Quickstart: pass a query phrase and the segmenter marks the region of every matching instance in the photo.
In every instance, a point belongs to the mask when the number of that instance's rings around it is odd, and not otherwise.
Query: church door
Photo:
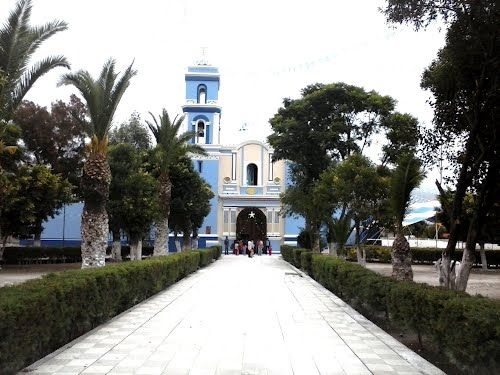
[[[244,208],[239,214],[237,218],[237,223],[236,232],[237,238],[246,241],[253,240],[257,246],[258,240],[262,240],[265,244],[265,240],[267,236],[267,220],[266,216],[260,209],[256,208]]]

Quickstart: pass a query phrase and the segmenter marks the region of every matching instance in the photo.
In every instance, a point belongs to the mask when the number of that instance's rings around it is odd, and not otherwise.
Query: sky
[[[430,125],[434,113],[428,103],[431,95],[420,88],[421,74],[432,61],[444,43],[444,32],[437,24],[417,33],[410,27],[388,25],[379,10],[385,3],[380,0],[266,0],[243,1],[235,0],[105,0],[33,0],[32,24],[37,25],[56,19],[67,21],[69,28],[48,40],[35,55],[35,59],[49,55],[63,54],[67,57],[73,70],[85,69],[96,76],[106,59],[114,57],[121,71],[133,61],[138,72],[124,96],[115,114],[114,123],[119,124],[128,119],[133,110],[139,112],[142,118],[148,118],[150,111],[156,115],[165,107],[171,115],[179,114],[185,98],[184,74],[187,66],[198,62],[204,47],[208,63],[220,68],[221,82],[219,102],[222,107],[221,140],[222,144],[235,144],[248,139],[264,140],[272,132],[268,121],[277,111],[285,97],[298,98],[302,87],[314,83],[347,82],[397,99],[397,111],[413,114],[425,127]],[[67,100],[76,90],[72,87],[57,87],[57,82],[65,70],[60,68],[44,76],[25,98],[45,106],[56,100]],[[16,0],[0,0],[0,20],[5,21]],[[431,169],[422,188],[434,191],[432,182],[439,173]],[[379,158],[381,143],[377,140],[368,155],[375,161]],[[239,130],[246,123],[247,131]]]

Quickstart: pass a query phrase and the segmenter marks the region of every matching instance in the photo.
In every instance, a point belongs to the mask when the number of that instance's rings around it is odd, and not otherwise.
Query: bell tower
[[[186,100],[185,104],[182,108],[185,115],[186,127],[186,131],[194,131],[197,135],[190,141],[199,145],[220,144],[220,126],[221,108],[218,104],[218,94],[220,86],[220,77],[218,68],[208,65],[205,61],[200,61],[197,65],[189,66],[185,74],[186,92]]]

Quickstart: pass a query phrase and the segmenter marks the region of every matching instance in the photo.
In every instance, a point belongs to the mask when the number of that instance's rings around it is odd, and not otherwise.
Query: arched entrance
[[[261,239],[264,243],[267,236],[267,219],[265,214],[259,209],[254,207],[242,209],[237,218],[236,233],[237,238],[244,241],[253,240],[256,244]]]

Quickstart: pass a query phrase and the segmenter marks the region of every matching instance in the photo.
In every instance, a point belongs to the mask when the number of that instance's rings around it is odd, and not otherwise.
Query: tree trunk
[[[487,260],[485,252],[485,244],[482,240],[479,244],[480,244],[480,253],[482,268],[483,270],[487,270],[488,269]]]
[[[157,256],[168,255],[169,251],[169,230],[168,223],[170,211],[170,207],[172,184],[168,173],[161,173],[159,180],[159,199],[161,203],[161,218],[156,225],[156,236],[154,246],[153,256]]]
[[[81,230],[81,235],[82,241],[81,245],[82,259],[82,269],[90,268],[105,267],[105,262],[106,251],[108,236],[108,216],[104,205],[100,207],[89,208],[86,202],[82,213]]]
[[[114,230],[112,231],[113,239],[111,255],[114,260],[118,261],[122,261],[121,248],[121,240],[120,231],[118,230]]]
[[[329,246],[329,255],[337,257],[338,255],[337,251],[338,247],[338,244],[335,242],[330,242],[328,246]]]
[[[366,255],[364,249],[361,249],[360,240],[360,222],[357,220],[355,220],[355,242],[357,257],[357,262],[364,267],[366,266]]]
[[[178,253],[182,252],[182,247],[179,239],[176,236],[174,243],[175,241],[176,252]]]
[[[1,240],[0,247],[0,269],[2,269],[2,266],[1,261],[3,260],[3,256],[6,245],[7,240],[7,236],[3,236],[2,238],[1,232],[0,230],[0,242]]]
[[[188,252],[191,248],[190,239],[190,235],[189,231],[184,231],[183,234],[183,238],[182,251],[184,252]]]
[[[312,252],[316,253],[320,253],[320,243],[319,226],[316,222],[312,222],[310,226],[310,236]]]
[[[34,234],[34,238],[33,247],[37,247],[37,248],[41,247],[41,230],[36,230]]]
[[[198,248],[198,232],[197,228],[193,228],[192,231],[192,249],[197,250]]]
[[[161,256],[168,255],[169,250],[168,247],[169,236],[168,217],[159,220],[156,224],[156,233],[153,252],[153,256]]]
[[[85,203],[82,215],[81,226],[81,236],[82,268],[96,268],[105,266],[105,260],[109,229],[108,216],[106,210],[106,206],[109,195],[109,187],[111,179],[111,174],[109,165],[106,155],[96,152],[91,152],[84,164],[81,182],[81,188]]]
[[[133,237],[132,239],[131,237],[130,248],[130,256],[131,260],[142,260],[142,239],[138,237]]]
[[[397,280],[404,281],[413,281],[413,275],[411,261],[411,252],[410,247],[408,242],[402,233],[398,233],[393,243],[391,255],[392,261],[392,277]]]

